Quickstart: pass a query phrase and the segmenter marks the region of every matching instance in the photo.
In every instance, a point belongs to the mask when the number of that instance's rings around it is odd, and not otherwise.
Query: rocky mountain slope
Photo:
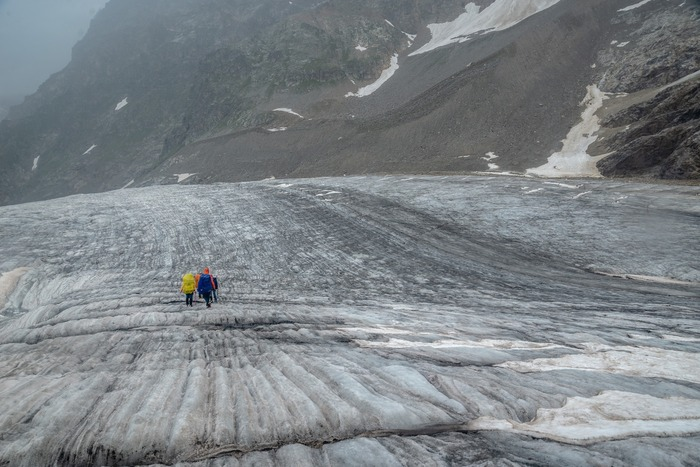
[[[598,163],[602,175],[684,179],[699,178],[697,78],[691,75],[700,68],[698,1],[634,0],[480,0],[472,4],[456,0],[301,0],[292,2],[275,0],[124,0],[111,2],[95,17],[85,38],[74,48],[72,61],[0,123],[0,203],[6,204],[71,194],[153,184],[252,180],[273,177],[384,173],[458,173],[489,170],[552,175],[597,175],[596,156],[612,153]],[[585,160],[586,171],[550,161],[554,155]],[[584,120],[586,131],[572,132]],[[593,91],[602,93],[600,99],[589,99]],[[685,83],[666,87],[685,77]]]

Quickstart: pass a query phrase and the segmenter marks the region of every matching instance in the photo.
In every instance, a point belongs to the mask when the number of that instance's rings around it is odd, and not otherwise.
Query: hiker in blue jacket
[[[209,268],[204,268],[203,272],[200,276],[197,286],[197,291],[205,300],[207,307],[211,307],[211,294],[215,287],[214,281],[212,277],[209,273]]]

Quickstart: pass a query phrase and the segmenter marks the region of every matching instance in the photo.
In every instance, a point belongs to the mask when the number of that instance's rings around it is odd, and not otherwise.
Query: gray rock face
[[[618,38],[599,54],[599,60],[605,71],[600,84],[601,89],[607,92],[619,92],[630,93],[669,84],[699,70],[700,66],[700,38],[699,32],[700,10],[695,2],[686,2],[685,7],[679,6],[654,11],[652,15],[642,8],[624,12],[616,17],[623,29],[631,29],[628,35]]]
[[[616,114],[602,123],[606,126],[630,128],[617,134],[613,140],[606,145],[616,152],[612,155],[599,162],[598,166],[604,176],[622,176],[627,175],[666,179],[700,179],[700,153],[698,144],[700,140],[700,80],[668,88],[652,100],[629,108]]]
[[[700,154],[697,150],[700,131],[700,77],[695,77],[688,82],[669,87],[673,83],[693,74],[700,69],[700,36],[699,32],[700,9],[695,5],[690,9],[674,8],[648,17],[630,36],[631,44],[614,44],[600,55],[600,62],[607,67],[600,84],[602,89],[609,92],[635,93],[639,91],[659,89],[659,93],[652,99],[629,107],[605,119],[602,123],[604,127],[621,129],[619,133],[606,144],[607,150],[615,153],[597,163],[602,175],[614,177],[630,176],[667,179],[700,179]],[[625,18],[631,25],[641,21],[643,17],[635,13]]]
[[[554,182],[525,178],[460,177],[351,177],[133,189],[0,208],[0,463],[10,465],[470,465],[696,465],[700,460],[700,337],[697,312],[700,279],[697,188],[585,180]],[[181,274],[210,266],[221,282],[220,301],[207,309],[201,301],[188,308],[179,292]]]

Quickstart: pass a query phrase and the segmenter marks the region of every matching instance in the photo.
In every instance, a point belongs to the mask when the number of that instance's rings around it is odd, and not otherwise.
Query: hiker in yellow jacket
[[[191,273],[186,273],[182,279],[182,285],[180,291],[186,295],[186,305],[193,306],[193,295],[196,288],[194,275]]]

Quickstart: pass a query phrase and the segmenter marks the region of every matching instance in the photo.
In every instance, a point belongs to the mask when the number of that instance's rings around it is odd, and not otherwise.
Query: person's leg
[[[214,302],[218,302],[217,291],[215,288],[212,292],[212,294]]]

